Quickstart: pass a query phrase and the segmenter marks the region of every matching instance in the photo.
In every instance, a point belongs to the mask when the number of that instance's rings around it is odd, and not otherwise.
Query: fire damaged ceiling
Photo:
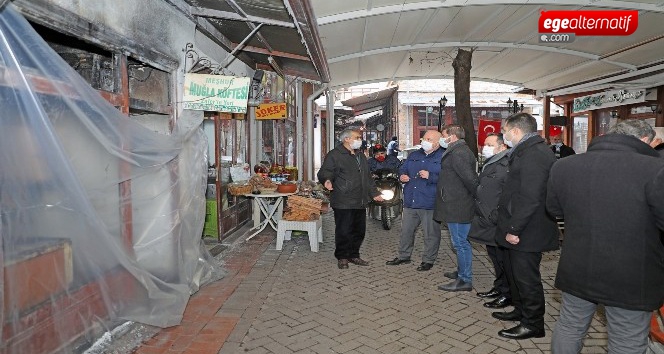
[[[198,26],[216,40],[230,52],[234,51],[238,58],[253,68],[270,70],[293,76],[324,82],[330,82],[330,76],[326,58],[318,34],[318,27],[308,0],[167,0],[189,16],[195,19]]]

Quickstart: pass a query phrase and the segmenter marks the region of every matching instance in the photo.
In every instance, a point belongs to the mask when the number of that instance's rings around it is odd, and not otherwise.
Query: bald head
[[[425,132],[425,133],[422,140],[425,141],[432,143],[432,149],[427,151],[425,150],[427,154],[438,149],[440,146],[439,140],[442,135],[441,134],[441,133],[435,130],[429,130]]]

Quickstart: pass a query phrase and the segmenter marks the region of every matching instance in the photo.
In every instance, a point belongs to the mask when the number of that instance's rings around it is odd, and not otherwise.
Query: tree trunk
[[[471,112],[470,99],[470,75],[472,55],[473,50],[458,49],[458,52],[452,64],[454,71],[455,106],[457,121],[464,129],[466,134],[465,141],[476,156],[478,152],[476,135]]]

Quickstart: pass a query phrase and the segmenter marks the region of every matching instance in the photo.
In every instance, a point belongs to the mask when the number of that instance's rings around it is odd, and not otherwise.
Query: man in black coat
[[[648,145],[656,133],[644,120],[626,120],[616,124],[606,135],[594,137],[586,153],[561,160],[553,166],[548,184],[547,209],[556,216],[565,217],[565,238],[558,267],[555,286],[562,291],[562,305],[552,340],[552,353],[577,353],[581,351],[584,339],[597,305],[603,303],[608,323],[608,353],[646,353],[651,314],[662,305],[664,297],[664,247],[660,234],[664,227],[664,160],[658,157],[658,153]]]
[[[465,131],[460,125],[452,124],[443,128],[440,140],[440,146],[447,149],[443,154],[441,161],[441,171],[438,178],[436,203],[434,209],[434,220],[440,222],[446,222],[450,233],[452,243],[456,251],[458,268],[456,272],[444,273],[446,277],[455,279],[452,282],[438,286],[438,290],[451,291],[472,291],[472,248],[468,240],[468,234],[475,211],[474,196],[477,187],[476,160],[475,154],[471,151],[465,141]]]
[[[503,135],[492,133],[486,137],[482,151],[485,161],[479,176],[479,183],[476,194],[475,203],[475,215],[472,222],[468,238],[472,241],[486,245],[487,253],[493,264],[495,277],[492,289],[485,292],[477,292],[478,297],[495,299],[483,305],[488,308],[503,308],[511,305],[511,296],[507,277],[504,271],[504,262],[497,252],[495,239],[497,218],[497,210],[498,202],[508,170],[508,147],[504,144]]]
[[[330,200],[330,207],[334,209],[335,227],[335,256],[338,260],[338,269],[347,269],[349,263],[366,266],[370,263],[360,258],[360,248],[364,239],[366,228],[366,208],[370,199],[377,201],[383,201],[369,172],[366,156],[359,151],[362,144],[362,137],[359,130],[351,129],[345,129],[340,136],[341,143],[327,154],[317,176],[321,184],[331,191]]]
[[[554,153],[555,157],[558,159],[562,158],[576,154],[574,149],[564,144],[562,140],[562,135],[551,136],[552,142],[551,149]]]
[[[546,189],[550,168],[556,160],[552,152],[537,132],[537,124],[535,118],[526,113],[518,113],[506,119],[502,126],[505,143],[513,146],[509,154],[509,171],[498,204],[498,219],[496,236],[496,242],[503,257],[514,308],[512,312],[493,312],[492,317],[507,321],[520,321],[519,325],[499,332],[500,336],[512,339],[523,339],[544,336],[544,323],[545,303],[543,287],[539,268],[543,252],[557,249],[559,232],[556,222],[545,210]]]

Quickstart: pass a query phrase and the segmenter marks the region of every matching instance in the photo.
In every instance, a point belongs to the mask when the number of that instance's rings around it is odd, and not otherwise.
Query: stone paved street
[[[390,231],[383,230],[378,221],[368,220],[367,233],[361,256],[372,263],[367,267],[351,265],[349,270],[338,270],[334,257],[334,226],[332,214],[328,212],[323,219],[324,241],[318,253],[311,253],[307,236],[298,236],[284,243],[283,251],[275,250],[275,236],[272,230],[237,246],[236,255],[224,256],[230,265],[252,258],[245,249],[254,248],[256,263],[245,261],[242,271],[219,281],[227,285],[211,284],[216,293],[225,294],[218,310],[207,318],[193,319],[188,307],[185,321],[226,323],[225,334],[205,331],[205,324],[195,326],[200,332],[188,333],[189,347],[176,338],[179,326],[169,330],[170,341],[160,340],[160,334],[138,349],[137,353],[216,352],[216,347],[202,347],[198,336],[207,335],[218,340],[221,354],[250,353],[362,353],[550,353],[551,332],[558,314],[560,294],[553,286],[558,252],[544,255],[541,269],[547,301],[545,338],[518,341],[503,339],[496,334],[499,330],[513,326],[514,322],[502,322],[492,318],[475,292],[490,289],[493,278],[489,260],[483,247],[475,245],[473,252],[474,292],[448,293],[435,288],[447,280],[442,274],[455,269],[455,257],[450,247],[449,234],[444,230],[438,261],[432,270],[419,273],[415,269],[421,260],[422,234],[417,235],[412,264],[388,266],[384,262],[395,257],[400,231],[399,223]],[[607,353],[605,319],[600,313],[593,321],[583,353]],[[212,295],[204,289],[191,300]],[[179,344],[178,350],[172,346],[173,340]]]

